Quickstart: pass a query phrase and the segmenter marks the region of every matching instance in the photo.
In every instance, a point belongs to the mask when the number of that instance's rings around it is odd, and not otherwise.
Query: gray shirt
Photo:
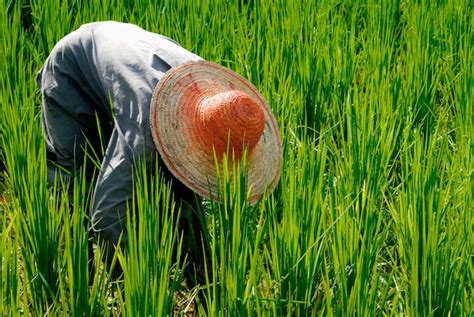
[[[84,25],[58,42],[38,74],[38,81],[43,97],[43,120],[48,152],[54,153],[54,160],[57,164],[70,170],[74,168],[75,162],[81,164],[84,153],[83,148],[97,140],[96,119],[110,128],[110,134],[95,187],[92,215],[93,230],[108,241],[117,242],[124,225],[127,202],[132,198],[132,171],[134,160],[144,158],[148,161],[154,161],[158,155],[151,136],[149,120],[149,108],[154,88],[165,73],[171,68],[189,61],[201,60],[200,57],[186,50],[173,41],[163,36],[148,32],[134,25],[114,22],[99,22]]]

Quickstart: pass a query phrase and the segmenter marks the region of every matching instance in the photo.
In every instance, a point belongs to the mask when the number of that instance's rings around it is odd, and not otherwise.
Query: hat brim
[[[275,117],[263,98],[251,83],[239,75],[228,69],[214,63],[206,61],[194,61],[179,66],[168,71],[155,88],[150,107],[150,122],[153,139],[162,159],[172,174],[186,186],[202,197],[220,201],[217,172],[215,162],[215,157],[197,144],[197,140],[190,127],[198,120],[197,99],[203,96],[216,94],[232,90],[239,90],[245,92],[255,100],[264,113],[265,119],[265,125],[263,133],[253,150],[247,156],[246,170],[247,174],[247,186],[250,191],[249,202],[254,204],[265,191],[269,192],[273,191],[279,179],[282,159],[282,148],[279,130]]]

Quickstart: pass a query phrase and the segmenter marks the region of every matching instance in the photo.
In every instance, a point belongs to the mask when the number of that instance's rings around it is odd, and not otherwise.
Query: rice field
[[[474,162],[472,156],[474,148],[474,5],[470,0],[418,1],[400,0],[248,1],[218,0],[189,1],[49,0],[0,0],[0,174],[0,316],[112,315],[137,316],[187,315],[250,316],[466,316],[474,314]],[[284,155],[280,182],[275,191],[253,206],[246,204],[245,174],[223,175],[225,203],[205,202],[203,213],[209,245],[207,265],[203,272],[205,283],[185,286],[183,273],[188,263],[182,238],[167,210],[179,214],[169,189],[159,176],[137,167],[134,201],[137,209],[128,220],[130,238],[126,251],[118,250],[114,259],[123,269],[123,277],[117,282],[100,262],[103,250],[98,247],[88,253],[89,219],[92,189],[82,174],[75,178],[73,198],[62,187],[51,188],[46,185],[46,157],[41,125],[41,96],[34,77],[57,40],[86,22],[105,20],[129,22],[173,39],[192,52],[236,71],[256,85],[272,109],[280,127]],[[95,271],[88,264],[88,260],[95,262]]]

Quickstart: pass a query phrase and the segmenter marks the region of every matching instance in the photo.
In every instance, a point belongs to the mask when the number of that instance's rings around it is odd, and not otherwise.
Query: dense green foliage
[[[233,177],[226,180],[225,204],[206,203],[205,210],[210,248],[206,284],[187,293],[202,315],[371,315],[458,316],[473,313],[474,245],[473,187],[474,25],[474,8],[470,0],[420,1],[397,0],[391,1],[360,0],[344,1],[196,1],[42,0],[14,1],[0,0],[0,123],[1,131],[0,154],[6,171],[0,207],[0,315],[99,315],[120,313],[131,316],[177,312],[175,296],[185,259],[184,255],[175,263],[173,253],[180,253],[182,240],[167,213],[161,211],[174,207],[168,189],[157,177],[137,172],[136,193],[138,220],[131,217],[128,225],[141,228],[129,239],[129,253],[118,252],[117,260],[124,268],[123,282],[110,285],[105,271],[89,272],[87,261],[91,256],[99,267],[101,248],[92,255],[87,252],[88,233],[84,229],[90,207],[91,190],[80,174],[76,179],[72,198],[59,188],[47,189],[45,146],[41,137],[40,95],[34,76],[56,42],[69,32],[89,21],[112,20],[134,23],[150,31],[166,35],[202,57],[229,67],[250,80],[263,94],[278,120],[285,153],[281,180],[274,193],[251,208],[245,204],[245,177]]]

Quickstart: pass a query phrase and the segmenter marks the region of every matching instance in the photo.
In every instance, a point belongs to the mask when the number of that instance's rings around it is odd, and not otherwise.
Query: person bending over
[[[247,152],[247,179],[250,192],[249,203],[257,201],[264,191],[271,192],[279,180],[282,153],[280,136],[275,118],[262,97],[251,83],[232,71],[195,55],[167,37],[146,31],[135,25],[109,21],[86,24],[64,37],[55,45],[38,74],[37,81],[42,94],[42,118],[48,158],[48,181],[51,185],[55,180],[73,177],[79,168],[87,168],[89,180],[95,185],[91,215],[91,223],[94,236],[104,242],[110,250],[119,243],[127,245],[126,219],[127,205],[132,199],[134,163],[142,159],[151,167],[158,165],[165,180],[171,184],[174,200],[182,211],[179,227],[184,233],[185,248],[194,261],[203,261],[201,250],[202,229],[198,214],[201,197],[219,201],[215,157],[219,162],[226,153],[232,153],[234,159],[240,159],[245,148]],[[84,164],[84,156],[86,149],[99,153],[103,142],[106,146],[99,173],[95,178],[92,169]]]

